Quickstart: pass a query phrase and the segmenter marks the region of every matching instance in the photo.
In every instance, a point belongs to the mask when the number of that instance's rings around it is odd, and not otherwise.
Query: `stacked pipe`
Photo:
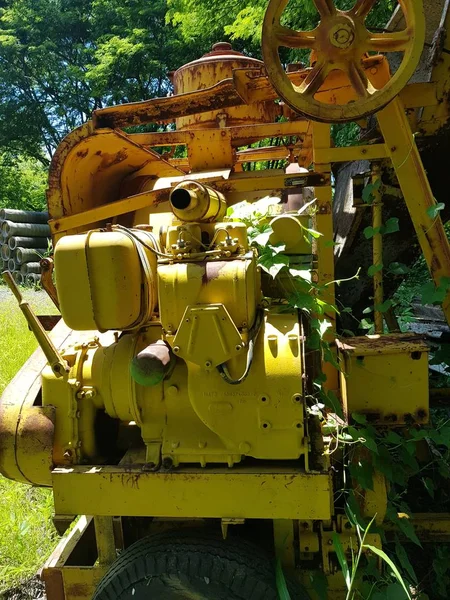
[[[16,283],[22,285],[36,285],[40,280],[41,269],[40,264],[41,258],[48,249],[50,238],[50,229],[48,225],[49,213],[6,209],[0,209],[0,232],[1,252],[0,265],[3,271],[7,270],[11,272]]]

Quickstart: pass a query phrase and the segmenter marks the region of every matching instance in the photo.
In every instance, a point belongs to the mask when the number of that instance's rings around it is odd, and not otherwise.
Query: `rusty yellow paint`
[[[207,471],[199,469],[181,469],[175,472],[144,473],[140,468],[126,467],[77,466],[69,469],[57,468],[52,473],[56,514],[85,514],[92,511],[92,505],[98,506],[98,512],[105,516],[140,516],[198,518],[220,518],[226,515],[230,518],[311,519],[327,520],[331,518],[330,488],[331,482],[328,474],[306,474],[300,470],[285,467],[249,469],[243,468],[230,470],[214,468]]]
[[[377,335],[356,338],[351,338],[337,342],[343,370],[340,375],[341,392],[345,412],[349,416],[353,413],[365,414],[372,423],[401,425],[413,423],[426,424],[429,418],[428,367],[428,347],[421,338],[413,334]]]

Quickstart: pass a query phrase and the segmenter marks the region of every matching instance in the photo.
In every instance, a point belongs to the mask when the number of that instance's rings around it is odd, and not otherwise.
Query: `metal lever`
[[[20,291],[9,271],[5,271],[2,275],[4,280],[12,292],[19,303],[19,307],[24,315],[32,332],[35,336],[39,345],[48,361],[51,368],[56,377],[61,377],[70,371],[68,364],[61,356],[49,337],[36,316],[28,303],[24,300]]]

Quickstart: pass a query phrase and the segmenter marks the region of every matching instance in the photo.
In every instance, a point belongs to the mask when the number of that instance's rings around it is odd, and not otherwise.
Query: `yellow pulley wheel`
[[[400,31],[379,33],[373,33],[366,26],[366,19],[377,0],[357,0],[353,8],[347,11],[337,10],[334,0],[312,0],[320,16],[320,23],[316,29],[304,32],[291,29],[281,24],[281,17],[290,0],[270,0],[263,26],[262,48],[269,79],[279,95],[292,109],[314,120],[325,122],[338,122],[355,121],[378,111],[396,97],[409,81],[418,65],[425,41],[425,19],[422,0],[398,0],[404,15],[405,28]],[[315,62],[299,86],[293,83],[286,73],[279,56],[280,47],[312,50]],[[371,82],[369,53],[392,52],[401,53],[403,58],[395,74],[376,87]],[[328,103],[316,97],[330,74],[335,71],[342,71],[352,89],[351,99],[345,104]],[[330,98],[327,102],[336,102]]]

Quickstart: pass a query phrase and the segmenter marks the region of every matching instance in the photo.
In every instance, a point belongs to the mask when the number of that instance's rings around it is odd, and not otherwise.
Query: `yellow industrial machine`
[[[70,134],[59,147],[51,166],[48,200],[54,243],[54,261],[45,260],[43,284],[63,317],[49,338],[10,281],[41,347],[4,392],[0,405],[0,472],[13,480],[53,488],[56,524],[62,531],[80,514],[42,571],[49,600],[140,598],[270,599],[278,597],[271,554],[281,561],[292,599],[314,597],[309,574],[320,569],[329,579],[329,599],[346,597],[332,536],[337,533],[345,549],[359,542],[334,494],[343,486],[332,457],[324,456],[319,419],[307,409],[313,379],[321,369],[327,376],[326,387],[341,400],[346,418],[359,412],[381,427],[396,427],[429,421],[428,347],[417,335],[384,334],[382,271],[375,276],[376,336],[341,339],[331,344],[342,369],[308,351],[309,316],[301,310],[288,308],[281,292],[261,271],[255,246],[249,244],[246,224],[228,218],[227,208],[245,199],[251,203],[267,196],[289,197],[308,187],[315,188],[315,210],[311,217],[287,212],[267,217],[273,224],[272,244],[281,243],[292,265],[300,262],[324,288],[323,301],[334,305],[334,274],[331,163],[363,159],[371,161],[376,182],[381,162],[391,161],[435,283],[450,275],[450,249],[441,220],[426,209],[436,205],[410,127],[422,115],[430,134],[446,123],[448,83],[439,74],[450,65],[445,53],[435,69],[441,79],[407,86],[421,56],[426,32],[422,0],[400,0],[404,29],[373,34],[364,25],[375,0],[358,0],[348,12],[337,10],[332,0],[313,0],[322,20],[313,32],[294,32],[281,23],[288,0],[269,0],[263,31],[263,63],[234,51],[228,43],[216,44],[208,55],[179,69],[174,76],[175,96],[95,111],[93,120]],[[383,139],[378,144],[331,148],[330,123],[362,120],[375,112]],[[373,491],[361,496],[361,512],[382,524],[386,509],[386,483],[378,474]],[[278,55],[280,46],[313,49],[312,67],[285,70]],[[248,169],[246,164],[281,159],[304,169]],[[126,128],[156,122],[177,124],[157,133],[127,133]],[[322,236],[311,245],[304,240],[309,218]],[[253,149],[251,144],[268,138],[289,140],[288,144]],[[380,197],[372,206],[375,228],[382,222]],[[374,235],[374,264],[382,257],[381,235]],[[385,52],[403,56],[392,74]],[[371,544],[381,546],[380,535],[372,534]],[[443,308],[450,318],[449,297]]]

